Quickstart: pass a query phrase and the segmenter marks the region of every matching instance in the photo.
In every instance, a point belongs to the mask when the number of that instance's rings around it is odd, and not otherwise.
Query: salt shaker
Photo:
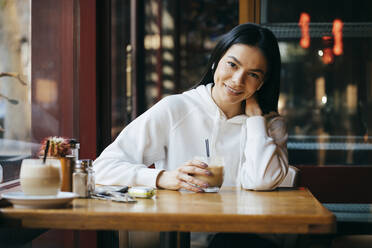
[[[75,162],[75,166],[73,176],[73,192],[77,194],[78,194],[79,197],[84,198],[88,197],[88,174],[86,168],[87,163],[82,160],[78,160]]]

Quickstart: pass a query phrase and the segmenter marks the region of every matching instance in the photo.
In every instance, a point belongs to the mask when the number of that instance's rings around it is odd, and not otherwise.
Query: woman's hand
[[[262,111],[258,103],[257,99],[257,95],[255,93],[254,95],[250,97],[247,100],[246,98],[245,113],[248,116],[253,116],[262,115]]]
[[[288,138],[287,128],[287,124],[285,119],[277,113],[275,112],[270,112],[270,113],[264,116],[266,120],[267,125],[268,135],[273,138],[275,143],[284,147],[286,143]]]
[[[194,175],[211,175],[211,172],[206,169],[208,165],[204,163],[199,161],[194,160],[185,163],[185,164],[175,170],[171,171],[164,171],[159,174],[157,181],[156,186],[160,188],[174,190],[185,189],[196,192],[204,192],[202,188],[207,188],[209,184],[192,176]]]

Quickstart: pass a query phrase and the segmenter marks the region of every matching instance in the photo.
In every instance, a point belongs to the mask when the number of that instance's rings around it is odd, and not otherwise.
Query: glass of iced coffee
[[[54,195],[58,194],[61,184],[61,164],[59,159],[46,159],[44,164],[43,159],[23,159],[20,172],[20,181],[22,190],[25,195]]]
[[[204,189],[205,192],[218,192],[223,183],[224,175],[224,161],[223,157],[213,156],[215,157],[195,157],[194,160],[200,161],[205,163],[209,166],[206,169],[210,171],[213,174],[209,176],[205,175],[194,175],[194,177],[198,179],[208,183],[208,188]]]

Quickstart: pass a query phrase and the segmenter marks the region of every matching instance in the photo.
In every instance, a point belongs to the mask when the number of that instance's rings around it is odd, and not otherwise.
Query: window
[[[2,1],[0,5],[0,110],[0,161],[4,174],[3,182],[9,181],[18,177],[19,169],[19,164],[22,158],[31,156],[35,144],[31,143],[31,79],[31,38],[30,29],[31,11],[30,0],[13,1],[9,0],[7,1]],[[39,97],[43,97],[46,101],[51,98],[39,91]]]
[[[147,0],[145,3],[145,35],[144,39],[145,59],[145,66],[146,74],[145,79],[146,97],[146,108],[150,107],[163,97],[167,95],[183,92],[199,82],[203,74],[211,52],[218,40],[220,36],[238,24],[238,0],[220,1],[177,1],[165,0],[159,1]]]
[[[291,1],[261,1],[261,23],[271,29],[278,38],[282,59],[282,84],[278,110],[287,118],[289,125],[289,139],[288,146],[290,163],[296,165],[372,165],[372,139],[370,135],[372,124],[371,114],[372,80],[371,68],[372,62],[372,18],[369,13],[372,8],[372,3],[366,0],[357,2],[343,1]]]
[[[21,161],[24,157],[36,156],[42,139],[48,136],[61,136],[75,138],[81,142],[81,158],[96,158],[96,133],[95,84],[96,80],[95,69],[95,54],[96,48],[95,37],[95,5],[89,0],[76,1],[72,0],[56,1],[32,0],[2,0],[0,4],[0,74],[0,108],[0,163],[3,168],[4,176],[3,183],[19,178],[19,169]],[[85,45],[80,46],[80,42]]]
[[[350,91],[349,96],[357,95],[357,100],[353,97],[349,97],[349,102],[357,103],[356,111],[358,119],[367,124],[367,131],[371,124],[371,120],[368,115],[371,110],[370,100],[366,97],[371,88],[369,68],[370,62],[358,65],[361,61],[356,60],[357,57],[351,57],[344,56],[346,51],[352,48],[365,51],[362,57],[365,62],[370,60],[370,48],[354,45],[362,42],[361,37],[370,37],[370,16],[371,4],[367,1],[360,1],[353,3],[346,1],[278,1],[256,0],[252,1],[240,0],[240,14],[239,18],[241,22],[247,21],[261,23],[272,29],[280,40],[282,53],[287,44],[299,44],[302,33],[299,25],[302,12],[308,14],[310,18],[309,48],[305,49],[300,45],[296,45],[299,51],[307,51],[308,57],[300,53],[290,59],[284,58],[282,77],[286,80],[281,82],[283,93],[298,99],[295,103],[305,97],[309,97],[307,112],[320,108],[315,105],[316,100],[326,106],[328,111],[334,103],[331,99],[336,91],[343,92],[341,100],[344,109],[347,108],[346,92]],[[365,136],[364,128],[358,128],[349,133],[336,134],[335,130],[330,129],[329,135],[321,135],[314,133],[298,134],[296,128],[296,122],[300,118],[292,118],[301,116],[301,112],[296,112],[298,108],[284,109],[282,104],[281,111],[289,119],[290,137],[288,145],[290,163],[296,164],[300,171],[300,185],[309,188],[314,195],[322,202],[348,202],[359,203],[372,202],[372,198],[368,191],[372,186],[370,178],[372,171],[370,154],[370,130]],[[308,52],[313,49],[318,52],[320,47],[333,47],[332,43],[333,37],[320,41],[325,31],[328,36],[333,35],[332,28],[335,19],[341,19],[353,36],[343,38],[343,55],[336,58],[332,64],[320,66],[321,56]],[[309,81],[310,71],[303,70],[313,61],[317,62],[312,70],[319,73],[321,68],[334,68],[325,70],[326,77],[318,81],[318,94],[319,98],[315,98],[315,86],[307,88],[303,84]],[[349,78],[342,78],[335,72],[341,68],[330,65],[338,64],[345,66],[345,62],[354,66],[346,68]],[[299,67],[306,74],[306,78],[301,75],[302,81],[287,75],[294,74]],[[344,124],[345,118],[349,118],[349,113],[343,113],[344,119],[339,119],[340,126]],[[297,67],[293,68],[287,65],[296,64],[297,59],[302,59],[304,64],[297,63]],[[350,78],[357,79],[361,81],[352,81],[352,87],[341,89],[350,83]],[[306,116],[299,125],[304,127],[309,120]],[[358,108],[360,100],[363,104],[363,114]],[[290,107],[286,101],[281,97],[281,103],[285,102],[285,106]],[[355,118],[347,121],[355,124]],[[363,159],[358,158],[358,153],[363,155]],[[294,87],[289,95],[290,87]],[[318,57],[318,61],[311,57]],[[312,80],[316,79],[313,73]],[[320,119],[322,126],[324,120]],[[371,46],[367,42],[363,44]],[[337,89],[333,93],[331,89]],[[345,49],[346,45],[351,47]],[[336,152],[340,157],[335,156]],[[286,84],[291,86],[286,88]],[[359,132],[364,134],[354,134]]]
[[[137,115],[143,112],[165,96],[185,91],[197,83],[201,78],[211,51],[220,36],[238,24],[239,0],[221,1],[199,1],[195,0],[189,1],[151,0],[137,1],[138,6],[130,6],[128,1],[111,0],[110,15],[112,41],[111,42],[111,82],[112,96],[111,100],[112,112],[111,136],[113,140],[123,128]],[[137,9],[138,18],[129,12],[129,8]],[[133,36],[137,37],[137,45],[133,41]],[[134,26],[136,30],[129,30]],[[136,24],[130,23],[136,20]],[[136,102],[140,105],[135,107]],[[132,54],[135,48],[136,53]]]

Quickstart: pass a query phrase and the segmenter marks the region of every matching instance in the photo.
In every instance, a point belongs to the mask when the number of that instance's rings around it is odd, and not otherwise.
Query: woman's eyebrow
[[[242,66],[241,62],[235,57],[231,55],[226,56],[232,59],[238,64],[241,66]]]
[[[238,65],[242,66],[242,63],[235,57],[231,55],[226,56],[234,60]],[[258,72],[264,75],[266,73],[261,69],[250,69],[250,71],[257,72]]]
[[[250,71],[262,73],[260,74],[265,75],[265,72],[263,70],[259,69],[250,69]]]

